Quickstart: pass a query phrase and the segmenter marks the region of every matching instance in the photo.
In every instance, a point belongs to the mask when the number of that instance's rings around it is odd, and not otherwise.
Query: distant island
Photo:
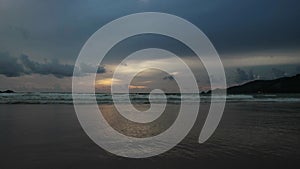
[[[14,91],[10,90],[6,90],[4,91],[0,91],[0,93],[16,93]]]
[[[285,77],[272,80],[257,80],[246,83],[242,85],[235,86],[227,88],[227,93],[230,94],[265,94],[286,93],[300,93],[300,74],[296,74],[298,75],[290,77]],[[209,91],[205,93],[210,95],[211,91],[210,91]],[[221,89],[214,89],[217,90],[223,90]]]

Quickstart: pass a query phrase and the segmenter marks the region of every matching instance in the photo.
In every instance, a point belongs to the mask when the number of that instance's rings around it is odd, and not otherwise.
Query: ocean
[[[0,93],[0,104],[73,104],[72,93],[54,93],[32,92],[25,92],[23,93]],[[300,102],[300,94],[262,94],[246,95],[240,94],[242,95],[226,95],[226,102]],[[118,94],[115,94],[115,100],[112,99],[112,95],[107,93],[98,93],[95,94],[98,104],[110,104],[115,102],[120,103],[126,103],[126,99],[129,95],[132,103],[145,104],[149,104],[149,95],[145,93]],[[185,94],[169,93],[165,95],[167,96],[168,103],[172,103],[176,104],[181,102],[196,102],[197,94]],[[74,94],[82,98],[82,104],[87,104],[92,103],[92,100],[87,100],[88,96],[92,96],[92,94]],[[165,99],[164,94],[154,94],[153,103],[161,103]],[[211,97],[208,95],[200,95],[200,102],[211,102]],[[215,101],[218,101],[218,97],[222,98],[225,96],[215,96]]]
[[[300,95],[294,94],[254,95],[228,95],[225,110],[220,123],[214,134],[204,143],[198,144],[198,138],[210,105],[210,96],[202,94],[198,117],[194,126],[185,139],[172,149],[160,155],[143,159],[133,159],[116,156],[97,146],[85,133],[80,125],[72,104],[72,95],[68,93],[17,93],[7,94],[1,93],[0,98],[0,169],[23,168],[108,168],[141,168],[146,169],[161,168],[165,169],[198,168],[295,168],[300,165]],[[98,105],[109,124],[117,131],[132,137],[146,137],[158,134],[168,128],[176,118],[181,101],[193,104],[199,104],[194,101],[195,95],[191,94],[167,94],[168,103],[165,112],[155,123],[135,124],[128,120],[123,120],[115,108],[110,94],[96,94]],[[148,94],[130,94],[131,102],[137,109],[144,110],[149,108]],[[114,101],[126,104],[124,100],[126,94],[119,94]],[[156,94],[154,101],[158,103],[165,97]],[[83,96],[82,104],[90,104],[90,100],[85,100],[84,94],[79,94]],[[127,147],[120,147],[120,151],[127,151]]]

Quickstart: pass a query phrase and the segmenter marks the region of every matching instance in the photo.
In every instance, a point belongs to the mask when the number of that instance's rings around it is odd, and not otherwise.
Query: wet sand
[[[194,127],[189,134],[181,143],[171,150],[158,156],[144,159],[130,159],[116,156],[105,151],[92,142],[82,129],[77,119],[72,105],[59,105],[51,104],[47,105],[25,104],[8,105],[0,104],[0,169],[11,168],[224,168],[228,167],[237,168],[294,168],[300,164],[300,104],[289,102],[284,103],[272,102],[252,102],[234,103],[227,103],[221,123],[212,137],[203,144],[196,143],[199,135],[207,109],[209,104],[201,104],[200,114]],[[112,105],[108,104],[99,106],[115,129],[128,135],[139,137],[144,137],[157,134],[172,124],[172,119],[176,118],[175,108],[179,105],[172,105],[168,109],[172,113],[153,124],[141,126],[135,126],[126,120],[122,123],[113,123],[121,120]],[[148,106],[140,104],[141,109]]]

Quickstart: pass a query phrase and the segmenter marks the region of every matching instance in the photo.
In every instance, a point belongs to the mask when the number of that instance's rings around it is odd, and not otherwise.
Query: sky
[[[64,92],[71,91],[73,70],[76,59],[83,45],[92,34],[107,23],[113,20],[126,15],[141,12],[163,12],[179,16],[193,23],[205,33],[217,50],[224,65],[228,84],[230,86],[239,84],[258,79],[273,79],[285,76],[292,76],[300,72],[300,2],[296,0],[242,0],[209,0],[205,1],[199,0],[91,0],[81,1],[55,0],[51,1],[41,0],[0,0],[0,90],[10,89],[17,91],[53,91]],[[111,83],[123,83],[112,77],[114,70],[123,58],[135,51],[151,47],[157,47],[172,51],[178,55],[190,66],[194,73],[200,90],[209,90],[209,84],[205,70],[200,62],[195,61],[194,53],[182,43],[167,37],[156,35],[142,35],[128,38],[115,46],[107,55],[99,67],[97,73],[96,85],[97,91],[102,92],[108,91]],[[177,88],[174,82],[174,78],[181,70],[175,71],[171,74],[156,70],[146,70],[138,75],[132,82],[129,88],[138,91],[146,91],[156,88],[163,88],[171,91]],[[124,72],[130,73],[130,70],[140,65],[145,65],[150,61],[159,64],[164,63],[168,66],[168,58],[153,58],[148,60],[124,64]],[[93,65],[83,65],[85,72],[79,76],[89,76],[88,72]]]

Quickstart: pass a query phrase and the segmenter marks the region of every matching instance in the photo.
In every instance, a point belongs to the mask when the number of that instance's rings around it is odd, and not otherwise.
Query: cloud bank
[[[15,77],[19,76],[24,73],[24,69],[22,65],[22,64],[19,63],[17,58],[11,57],[9,53],[1,53],[0,51],[0,74],[2,74],[8,77]]]
[[[0,53],[0,74],[2,74],[6,76],[7,77],[18,77],[24,75],[36,74],[45,75],[52,75],[58,78],[70,77],[73,76],[73,71],[74,69],[78,70],[75,72],[81,72],[76,74],[78,76],[84,76],[90,73],[93,73],[94,67],[90,65],[85,64],[81,64],[80,67],[74,67],[74,65],[68,64],[64,64],[60,63],[57,59],[54,59],[49,62],[46,62],[42,63],[31,60],[29,56],[23,54],[19,57],[18,58],[10,56],[10,54],[8,53]],[[98,68],[97,73],[105,73],[106,71],[104,67],[105,66],[101,66],[99,67]]]

